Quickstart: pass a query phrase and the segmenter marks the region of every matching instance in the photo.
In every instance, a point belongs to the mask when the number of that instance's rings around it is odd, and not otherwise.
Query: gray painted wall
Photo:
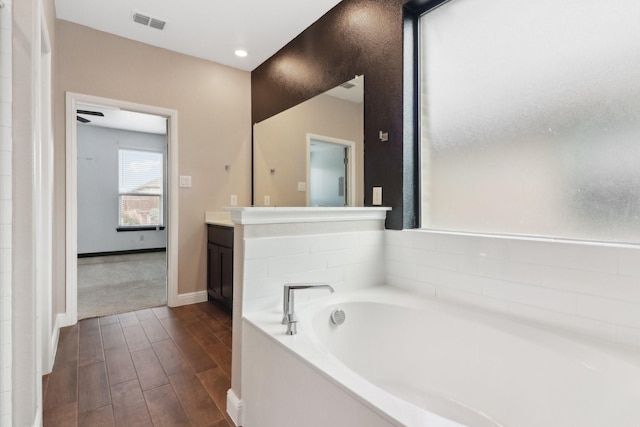
[[[82,125],[78,125],[77,137],[78,147],[78,254],[131,250],[166,247],[166,229],[161,231],[137,231],[117,232],[118,218],[118,148],[158,150],[164,151],[166,159],[166,135],[159,135]],[[167,200],[166,169],[165,167],[164,209],[167,213]]]

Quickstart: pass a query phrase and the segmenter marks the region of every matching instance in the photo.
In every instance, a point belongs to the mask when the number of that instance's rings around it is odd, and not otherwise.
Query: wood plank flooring
[[[231,362],[231,315],[209,302],[173,308],[162,307],[121,314],[81,320],[78,324],[61,330],[53,372],[43,377],[44,427],[146,426],[163,427],[190,426],[232,427],[233,423],[226,414],[226,392],[230,388]]]

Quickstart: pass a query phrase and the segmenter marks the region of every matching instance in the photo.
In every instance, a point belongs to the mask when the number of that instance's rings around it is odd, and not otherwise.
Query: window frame
[[[420,83],[421,62],[420,41],[420,17],[453,0],[410,0],[404,5],[403,10],[404,33],[403,37],[404,53],[404,112],[405,128],[404,157],[412,162],[411,171],[404,167],[404,182],[405,188],[409,171],[414,174],[415,180],[412,188],[415,193],[411,198],[403,200],[403,208],[405,215],[409,212],[414,212],[416,220],[413,228],[420,231],[459,235],[491,237],[537,241],[570,242],[601,246],[625,247],[630,246],[636,247],[638,243],[633,241],[610,239],[585,238],[548,234],[536,234],[483,231],[451,228],[436,228],[423,224],[422,199],[423,176],[422,163],[421,118]]]
[[[420,127],[419,78],[420,74],[419,18],[424,14],[452,0],[411,0],[404,4],[403,9],[403,149],[403,181],[402,185],[403,197],[403,229],[418,229],[431,230],[423,227],[422,221],[421,196],[422,185]]]

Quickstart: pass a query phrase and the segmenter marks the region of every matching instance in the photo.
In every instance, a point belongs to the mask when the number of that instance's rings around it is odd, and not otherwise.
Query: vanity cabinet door
[[[231,310],[233,306],[233,227],[218,226],[209,224],[207,232],[208,239],[207,252],[207,288],[209,301],[217,301]]]
[[[220,270],[221,272],[220,255],[220,247],[210,242],[208,244],[208,272],[207,276],[208,282],[208,294],[210,298],[218,299],[221,295],[221,277]]]
[[[233,250],[229,248],[221,247],[219,249],[220,256],[221,282],[221,297],[228,301],[232,301],[233,295]]]

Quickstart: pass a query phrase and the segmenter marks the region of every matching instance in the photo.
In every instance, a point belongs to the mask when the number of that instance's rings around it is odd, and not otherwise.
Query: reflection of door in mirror
[[[332,201],[331,206],[345,206],[345,199],[348,206],[363,206],[364,198],[364,181],[363,177],[364,143],[363,95],[364,77],[360,76],[354,79],[261,122],[254,124],[253,141],[254,156],[253,165],[253,185],[254,205],[259,206],[297,206],[330,205],[325,201],[312,202],[310,196],[311,183],[309,169],[309,136],[318,137],[320,141],[351,145],[348,175],[343,175],[346,187],[341,204]],[[333,177],[330,186],[334,194],[339,185]]]
[[[352,162],[350,158],[355,147],[355,142],[313,135],[308,135],[308,206],[322,206],[337,207],[354,205],[353,179],[350,175]]]

